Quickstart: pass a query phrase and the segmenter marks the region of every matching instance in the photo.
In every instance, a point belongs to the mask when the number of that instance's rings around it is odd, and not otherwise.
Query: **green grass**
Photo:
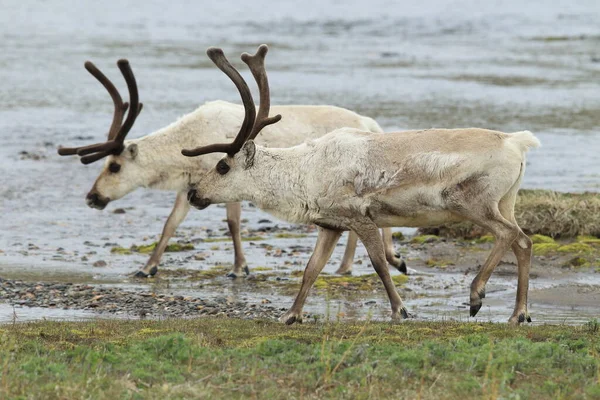
[[[394,325],[387,323],[325,323],[285,326],[275,322],[204,318],[194,320],[59,322],[24,323],[0,326],[0,398],[92,398],[96,399],[245,398],[285,399],[292,398],[405,398],[441,399],[500,398],[600,398],[600,346],[598,320],[580,327],[546,326],[511,328],[504,324],[408,322]]]

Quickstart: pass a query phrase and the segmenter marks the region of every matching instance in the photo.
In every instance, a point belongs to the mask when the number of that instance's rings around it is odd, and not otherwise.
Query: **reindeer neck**
[[[246,196],[261,208],[291,222],[307,222],[306,217],[298,214],[299,210],[304,210],[307,203],[307,192],[306,175],[297,167],[302,165],[308,156],[303,146],[287,149],[269,149],[258,146],[254,166],[248,170],[252,184],[245,186]]]

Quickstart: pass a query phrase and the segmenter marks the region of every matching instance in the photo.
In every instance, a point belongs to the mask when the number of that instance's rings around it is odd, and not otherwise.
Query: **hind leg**
[[[485,214],[478,216],[476,211],[469,216],[474,222],[489,230],[495,238],[495,242],[490,254],[477,275],[472,282],[470,292],[470,314],[473,318],[478,312],[482,305],[482,300],[485,296],[485,287],[493,271],[519,234],[519,228],[501,215],[496,204],[491,204],[484,207]]]
[[[527,300],[529,284],[529,274],[532,257],[532,240],[519,229],[519,235],[512,245],[512,249],[517,259],[518,269],[518,280],[516,301],[514,311],[509,320],[510,325],[517,325],[526,321],[531,322],[527,307]]]
[[[352,268],[356,249],[357,245],[358,237],[354,231],[348,231],[348,238],[345,252],[340,266],[336,272],[336,274],[345,275],[352,275]]]
[[[527,300],[529,284],[529,275],[532,259],[532,240],[519,228],[519,232],[518,236],[511,246],[517,260],[518,272],[518,280],[516,300],[514,311],[509,320],[509,324],[517,325],[526,321],[531,322],[527,307]],[[502,215],[518,227],[514,214],[514,204],[516,200],[516,191],[513,191],[502,199],[499,205],[499,209]]]
[[[393,245],[393,240],[391,228],[381,228],[385,252],[386,259],[388,263],[402,273],[407,275],[407,269],[406,264],[401,257],[400,253],[396,252]]]

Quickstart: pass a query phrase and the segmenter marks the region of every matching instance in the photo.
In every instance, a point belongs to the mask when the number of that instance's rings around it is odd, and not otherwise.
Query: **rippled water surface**
[[[600,4],[596,1],[555,2],[514,0],[486,2],[428,0],[415,3],[381,0],[358,3],[310,0],[301,2],[241,1],[109,1],[99,2],[50,0],[30,2],[3,0],[0,15],[0,271],[43,270],[120,276],[141,264],[110,264],[107,272],[55,255],[58,247],[70,254],[82,250],[85,241],[130,243],[157,236],[172,205],[173,194],[140,190],[99,212],[89,209],[83,200],[100,168],[99,163],[84,167],[75,158],[59,158],[54,151],[58,144],[79,145],[103,139],[113,111],[107,94],[83,68],[83,61],[92,60],[119,83],[115,60],[128,57],[136,75],[144,108],[130,136],[143,136],[166,125],[208,100],[240,101],[230,81],[209,62],[204,51],[210,45],[222,46],[239,67],[238,53],[254,50],[259,43],[269,43],[268,67],[273,104],[332,104],[352,109],[376,119],[386,130],[439,127],[482,127],[508,131],[529,129],[541,139],[543,147],[530,153],[524,187],[576,191],[600,191]],[[190,235],[203,235],[207,227],[221,226],[225,210],[213,207],[202,213],[193,212],[181,228]],[[134,207],[122,215],[112,215],[111,209]],[[22,156],[22,150],[42,157],[38,160]],[[266,217],[258,211],[253,211],[252,221]]]

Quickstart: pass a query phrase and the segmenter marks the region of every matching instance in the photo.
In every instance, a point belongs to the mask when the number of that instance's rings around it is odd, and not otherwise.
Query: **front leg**
[[[190,207],[187,197],[187,192],[178,192],[175,203],[173,208],[163,228],[162,235],[145,267],[141,270],[137,271],[134,276],[142,278],[155,275],[157,273],[159,264],[162,256],[168,244],[169,239],[171,238],[180,224],[185,218],[189,211]]]
[[[240,230],[241,212],[241,203],[229,203],[226,205],[227,213],[227,221],[229,230],[233,241],[234,249],[234,267],[227,275],[227,277],[234,278],[243,274],[241,273],[249,274],[249,269],[247,265],[242,246],[242,242]]]
[[[304,272],[303,278],[300,290],[290,310],[283,315],[279,320],[288,325],[298,322],[302,323],[302,311],[305,301],[312,286],[329,259],[342,233],[342,231],[318,227],[318,236],[314,251],[310,259]]]
[[[366,248],[374,268],[384,285],[392,308],[392,319],[401,319],[409,317],[407,310],[404,306],[401,298],[397,291],[389,273],[382,239],[380,235],[377,227],[372,221],[356,221],[352,227]]]

